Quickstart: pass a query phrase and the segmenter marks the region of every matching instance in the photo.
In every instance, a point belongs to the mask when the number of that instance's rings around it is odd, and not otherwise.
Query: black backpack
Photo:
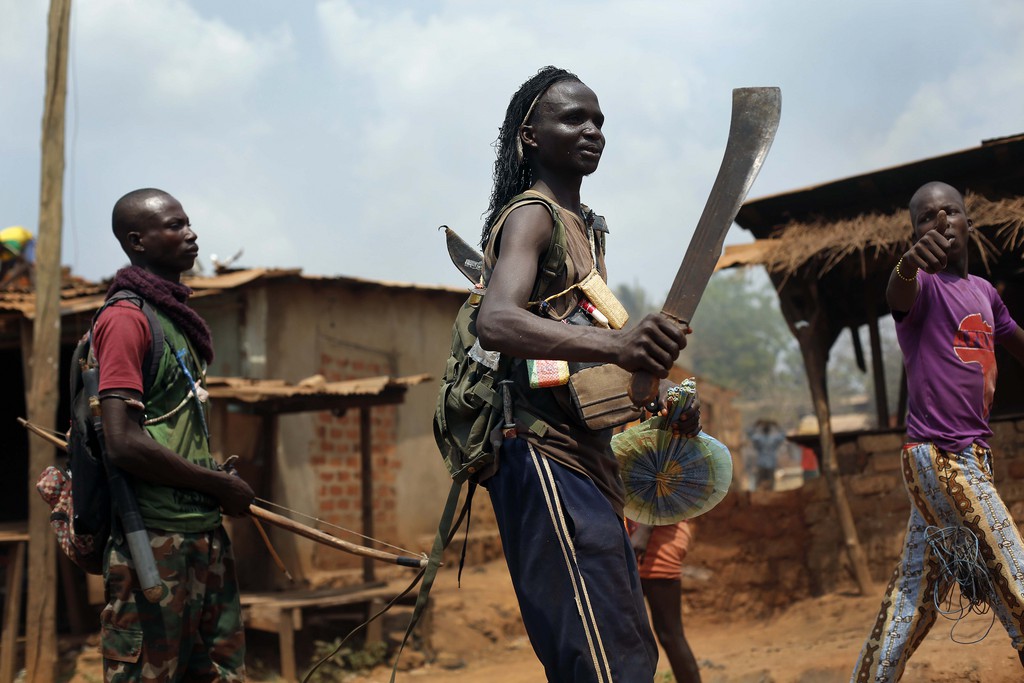
[[[93,317],[89,330],[78,343],[72,355],[70,374],[71,422],[68,437],[68,449],[71,490],[71,536],[93,536],[92,553],[84,554],[79,550],[72,553],[62,545],[73,561],[89,573],[101,573],[104,545],[112,530],[112,506],[108,480],[96,434],[91,422],[91,409],[82,380],[82,371],[99,366],[92,347],[92,331],[101,313],[109,306],[120,301],[129,301],[139,307],[148,320],[152,342],[143,360],[143,396],[148,395],[158,371],[165,339],[164,331],[152,307],[139,295],[128,290],[119,290],[108,299]]]

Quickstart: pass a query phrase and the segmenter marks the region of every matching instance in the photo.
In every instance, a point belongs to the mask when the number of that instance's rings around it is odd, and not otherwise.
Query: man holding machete
[[[485,481],[493,504],[510,573],[530,640],[551,681],[653,681],[658,654],[645,609],[634,554],[622,520],[624,490],[610,446],[611,429],[590,430],[575,410],[565,385],[531,388],[527,362],[513,364],[511,393],[517,410],[534,415],[542,428],[515,421],[515,437],[504,439],[496,475]],[[663,314],[650,315],[628,331],[566,323],[581,304],[580,280],[594,269],[604,278],[602,221],[579,201],[582,179],[597,169],[604,147],[603,116],[595,93],[570,72],[547,66],[522,85],[510,102],[498,139],[492,196],[482,238],[486,291],[476,324],[481,348],[515,358],[607,363],[663,380],[686,342],[689,325]],[[541,273],[559,220],[565,227],[565,264],[556,274]],[[699,410],[696,406],[678,419],[683,433],[699,431]],[[535,285],[543,280],[547,285],[532,302]]]

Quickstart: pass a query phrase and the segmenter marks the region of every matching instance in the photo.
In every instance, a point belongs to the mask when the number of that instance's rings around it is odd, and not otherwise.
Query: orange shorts
[[[675,524],[654,527],[641,563],[639,567],[639,574],[642,579],[680,579],[683,561],[687,554],[689,545],[692,539],[692,529],[687,519]]]

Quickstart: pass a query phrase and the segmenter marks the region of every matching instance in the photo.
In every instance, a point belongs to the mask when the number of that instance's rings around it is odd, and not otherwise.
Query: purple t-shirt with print
[[[918,276],[919,294],[910,311],[902,317],[895,313],[897,337],[904,356],[908,387],[907,437],[912,442],[933,442],[941,449],[960,452],[975,442],[987,448],[985,439],[992,434],[988,421],[997,375],[994,345],[1014,333],[1017,326],[994,288],[987,280],[971,275],[965,279],[944,272],[933,275],[921,271]]]

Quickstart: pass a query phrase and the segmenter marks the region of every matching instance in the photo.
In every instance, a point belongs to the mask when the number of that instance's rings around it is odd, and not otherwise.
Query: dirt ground
[[[878,594],[866,597],[833,594],[801,601],[767,619],[750,619],[741,614],[718,615],[683,612],[687,637],[699,661],[704,683],[845,683],[872,620],[883,587],[878,586]],[[435,611],[433,619],[434,661],[428,664],[422,652],[407,650],[402,658],[403,670],[397,681],[438,682],[536,683],[545,679],[522,628],[514,595],[502,561],[466,569],[459,589],[452,572],[442,572],[434,588]],[[1024,675],[1002,627],[996,622],[987,638],[970,646],[950,642],[950,622],[940,619],[909,665],[903,679],[907,683],[1020,683]],[[70,654],[64,676],[72,683],[92,683],[100,680],[100,662],[93,646]],[[275,672],[273,639],[268,643],[250,641],[250,680],[262,683],[279,680]],[[381,683],[389,681],[390,667],[378,666],[369,672],[320,678],[320,682]],[[960,640],[973,640],[989,626],[990,617],[974,617],[956,627]],[[400,638],[406,614],[395,614],[385,627],[389,637]],[[656,683],[668,683],[673,680],[663,656]]]

